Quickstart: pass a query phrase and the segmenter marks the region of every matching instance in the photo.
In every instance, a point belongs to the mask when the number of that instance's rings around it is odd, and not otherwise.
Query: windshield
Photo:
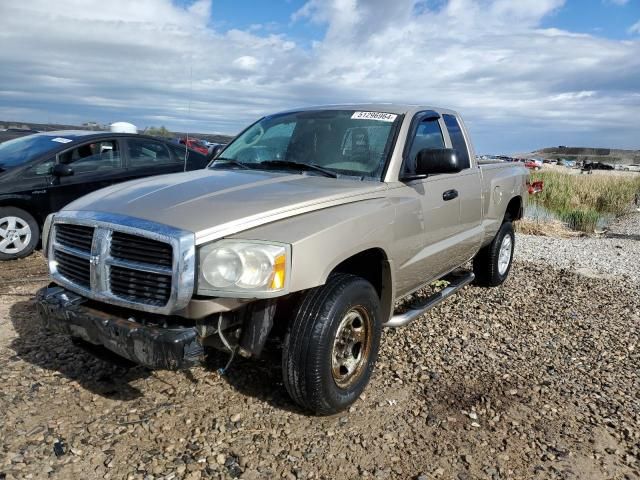
[[[234,162],[253,168],[275,169],[284,168],[296,169],[295,164],[303,164],[321,168],[341,175],[380,180],[393,145],[394,133],[400,122],[400,115],[381,112],[364,112],[352,110],[319,110],[282,114],[263,118],[237,137],[222,153],[212,166],[216,166]],[[314,169],[304,169],[313,173]]]
[[[14,167],[22,165],[43,153],[61,146],[60,138],[53,137],[49,135],[29,135],[24,137],[19,138],[0,143],[0,167],[6,168],[9,167]],[[63,140],[70,141],[68,139]]]

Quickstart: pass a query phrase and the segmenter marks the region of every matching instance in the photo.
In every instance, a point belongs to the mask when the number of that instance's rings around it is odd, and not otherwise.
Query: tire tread
[[[500,246],[505,235],[511,234],[513,242],[513,249],[515,245],[515,237],[513,234],[513,227],[511,222],[504,221],[493,240],[490,244],[482,248],[475,256],[473,262],[473,271],[475,275],[475,282],[477,285],[491,287],[500,285],[505,281],[510,271],[510,265],[505,275],[501,276],[498,269],[498,261]],[[510,260],[513,261],[513,254]]]
[[[325,337],[332,326],[330,315],[332,304],[329,300],[333,298],[339,298],[348,287],[358,281],[366,282],[359,277],[349,274],[339,273],[331,275],[325,285],[308,291],[301,300],[291,319],[284,342],[282,361],[283,378],[286,390],[294,401],[304,408],[321,415],[335,413],[336,409],[323,394],[323,382],[322,367],[327,355],[332,353],[326,351],[331,346],[323,345],[317,350],[312,349],[312,342]],[[374,291],[372,285],[366,284]]]

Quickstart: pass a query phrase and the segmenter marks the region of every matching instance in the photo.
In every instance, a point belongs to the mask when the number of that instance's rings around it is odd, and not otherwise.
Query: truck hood
[[[158,176],[127,182],[96,191],[69,204],[63,211],[88,211],[113,213],[147,220],[195,232],[197,245],[274,221],[320,209],[380,197],[386,188],[386,184],[346,179],[336,179],[309,174],[285,174],[278,172],[231,170],[199,170],[190,172]]]

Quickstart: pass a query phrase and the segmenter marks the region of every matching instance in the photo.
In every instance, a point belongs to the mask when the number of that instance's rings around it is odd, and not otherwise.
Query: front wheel
[[[11,260],[25,257],[32,253],[38,243],[40,233],[38,224],[34,217],[27,212],[21,209],[13,207],[0,207],[0,260]]]
[[[515,236],[512,223],[505,220],[491,243],[479,251],[473,261],[473,270],[476,278],[475,283],[482,286],[497,286],[502,284],[508,276],[512,263],[515,244]]]
[[[304,408],[320,415],[329,415],[346,409],[356,400],[369,382],[378,354],[382,328],[380,302],[374,287],[362,278],[347,274],[337,274],[331,276],[325,285],[307,292],[300,303],[288,327],[284,342],[283,357],[283,375],[285,387],[294,401]]]

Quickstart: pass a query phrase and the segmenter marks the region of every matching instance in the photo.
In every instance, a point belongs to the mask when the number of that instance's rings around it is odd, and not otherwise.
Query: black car
[[[88,131],[58,131],[34,134],[0,143],[0,260],[20,258],[30,254],[39,243],[41,227],[48,214],[57,211],[70,202],[90,192],[117,183],[142,177],[184,171],[186,162],[186,171],[204,168],[208,162],[207,156],[157,138],[143,135]]]

